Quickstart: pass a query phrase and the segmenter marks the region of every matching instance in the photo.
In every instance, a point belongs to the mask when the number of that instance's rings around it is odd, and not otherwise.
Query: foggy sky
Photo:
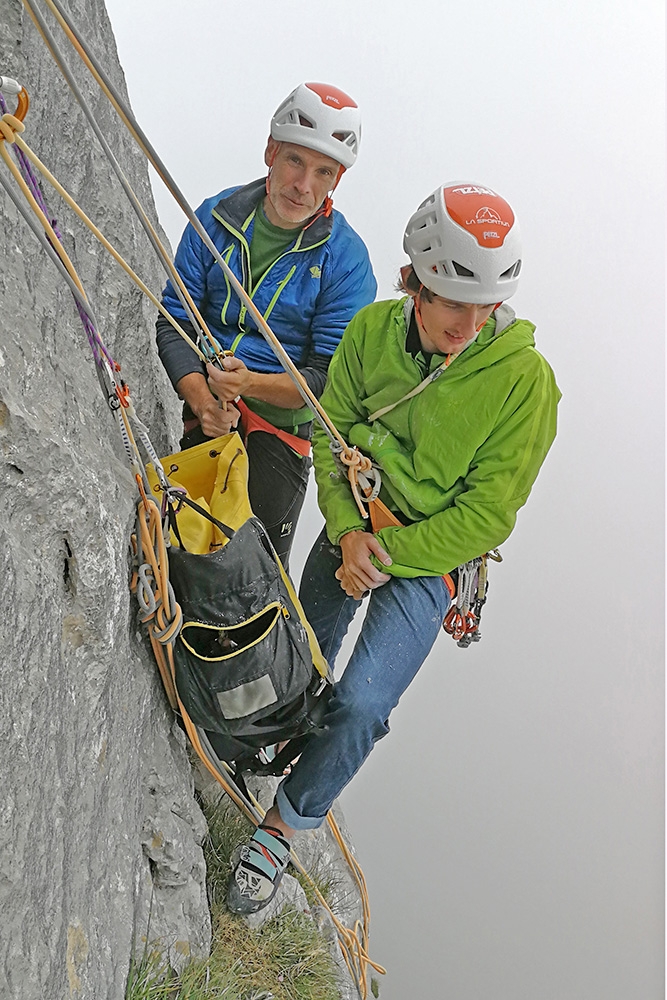
[[[334,202],[367,242],[379,284],[379,298],[392,297],[405,221],[439,182],[470,180],[493,186],[513,204],[525,237],[522,285],[511,305],[537,325],[537,347],[550,360],[563,393],[558,437],[491,579],[481,644],[464,651],[443,635],[392,718],[391,728],[342,799],[370,890],[372,913],[371,955],[390,969],[380,988],[382,1000],[658,1000],[662,995],[662,829],[663,389],[663,13],[658,0],[530,3],[470,0],[466,4],[283,0],[240,1],[107,0],[136,116],[194,206],[224,187],[261,177],[270,113],[301,80],[329,81],[355,96],[364,114],[360,160],[342,180]],[[293,561],[299,567],[321,523],[311,489]],[[184,225],[179,209],[158,188],[157,207],[174,246]]]

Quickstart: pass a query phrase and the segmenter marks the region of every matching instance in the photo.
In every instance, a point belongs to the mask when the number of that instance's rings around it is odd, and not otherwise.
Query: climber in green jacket
[[[361,635],[329,703],[322,734],[312,738],[275,795],[277,799],[238,862],[229,885],[228,903],[235,912],[253,912],[271,900],[288,860],[289,840],[295,831],[319,827],[335,799],[388,729],[388,717],[435,643],[452,598],[443,576],[501,544],[510,535],[555,435],[559,392],[549,365],[535,349],[533,324],[517,318],[505,301],[516,291],[522,263],[518,224],[509,204],[489,188],[475,184],[451,184],[438,188],[410,218],[403,241],[411,263],[401,269],[402,299],[369,304],[352,319],[334,356],[321,402],[344,437],[372,459],[382,472],[381,498],[397,523],[370,533],[322,431],[315,434],[314,451],[318,498],[327,525],[310,554],[301,583],[300,598],[326,658],[333,665],[350,622],[367,594],[371,594]]]

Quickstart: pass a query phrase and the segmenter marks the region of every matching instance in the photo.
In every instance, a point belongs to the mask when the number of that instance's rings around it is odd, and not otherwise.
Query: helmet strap
[[[426,333],[421,312],[420,300],[422,291],[425,286],[420,281],[419,291],[414,297],[414,305],[415,315],[419,326],[425,334]]]
[[[273,165],[276,157],[279,146],[279,144],[277,144],[270,158],[268,166],[268,171],[266,180],[265,184],[267,197],[270,197],[270,182]]]
[[[343,165],[340,165],[337,176],[329,194],[326,197],[321,207],[321,213],[319,213],[314,217],[317,218],[322,213],[326,219],[330,216],[333,209],[333,200],[331,196],[335,190],[342,176],[346,169]]]
[[[308,228],[312,224],[321,217],[329,218],[333,210],[333,200],[331,196],[335,190],[342,176],[346,169],[343,165],[340,165],[336,179],[330,192],[325,198],[319,209],[304,228]]]

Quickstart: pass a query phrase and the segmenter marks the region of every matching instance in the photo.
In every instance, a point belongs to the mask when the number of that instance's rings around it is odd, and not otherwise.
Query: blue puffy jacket
[[[365,244],[340,213],[334,210],[328,218],[321,216],[301,231],[292,246],[270,266],[254,287],[250,287],[249,251],[256,209],[266,191],[264,178],[245,186],[230,188],[203,202],[196,213],[226,262],[245,287],[298,368],[312,362],[313,357],[331,358],[347,325],[359,309],[373,301],[377,287]],[[224,349],[231,349],[251,370],[265,373],[282,371],[281,365],[232,289],[223,272],[189,223],[178,247],[174,263],[211,330]],[[203,370],[194,352],[187,351],[176,364],[162,357],[174,385],[187,372]],[[187,317],[169,281],[163,293],[164,306],[179,320]]]

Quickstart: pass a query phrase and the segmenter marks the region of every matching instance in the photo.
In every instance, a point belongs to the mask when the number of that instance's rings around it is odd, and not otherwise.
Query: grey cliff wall
[[[137,628],[134,605],[128,590],[129,541],[136,495],[116,428],[100,392],[88,345],[70,293],[3,191],[0,195],[0,529],[0,729],[2,733],[0,831],[0,998],[121,1000],[134,936],[140,946],[148,926],[178,964],[188,952],[206,953],[210,934],[201,843],[206,827],[192,795],[192,778],[180,731],[174,729],[151,656]],[[0,73],[19,79],[32,97],[24,137],[155,292],[165,281],[146,239],[73,98],[19,0],[0,0]],[[153,338],[154,309],[53,192],[44,191],[99,316],[102,334],[131,386],[136,405],[162,454],[176,441],[177,402],[158,361]],[[92,80],[68,52],[76,78],[107,131],[111,145],[144,205],[155,215],[144,161]],[[69,9],[117,86],[126,89],[102,0],[70,0]]]
[[[69,290],[11,203],[0,188],[0,737],[0,1000],[122,1000],[132,951],[157,943],[177,969],[190,955],[206,955],[211,940],[202,844],[206,824],[193,796],[193,779],[181,731],[173,722],[148,644],[138,628],[134,601],[129,592],[129,539],[137,496],[116,428],[98,386],[92,356]],[[0,0],[0,74],[19,79],[32,97],[24,137],[156,294],[165,278],[118,182],[20,0]],[[160,453],[172,451],[178,436],[178,403],[160,366],[154,343],[154,309],[47,185],[44,192],[99,317],[102,335],[131,387],[134,402]],[[128,178],[156,222],[145,161],[44,7],[45,15]],[[358,894],[332,840],[325,830],[300,836],[298,848],[307,864],[332,867],[338,914],[351,924],[361,915]],[[117,87],[126,90],[103,0],[69,0],[67,7]],[[344,969],[329,917],[314,913],[341,967],[341,997],[358,995]],[[306,906],[299,884],[287,877],[280,897]],[[268,806],[273,789],[270,781],[257,791]]]

